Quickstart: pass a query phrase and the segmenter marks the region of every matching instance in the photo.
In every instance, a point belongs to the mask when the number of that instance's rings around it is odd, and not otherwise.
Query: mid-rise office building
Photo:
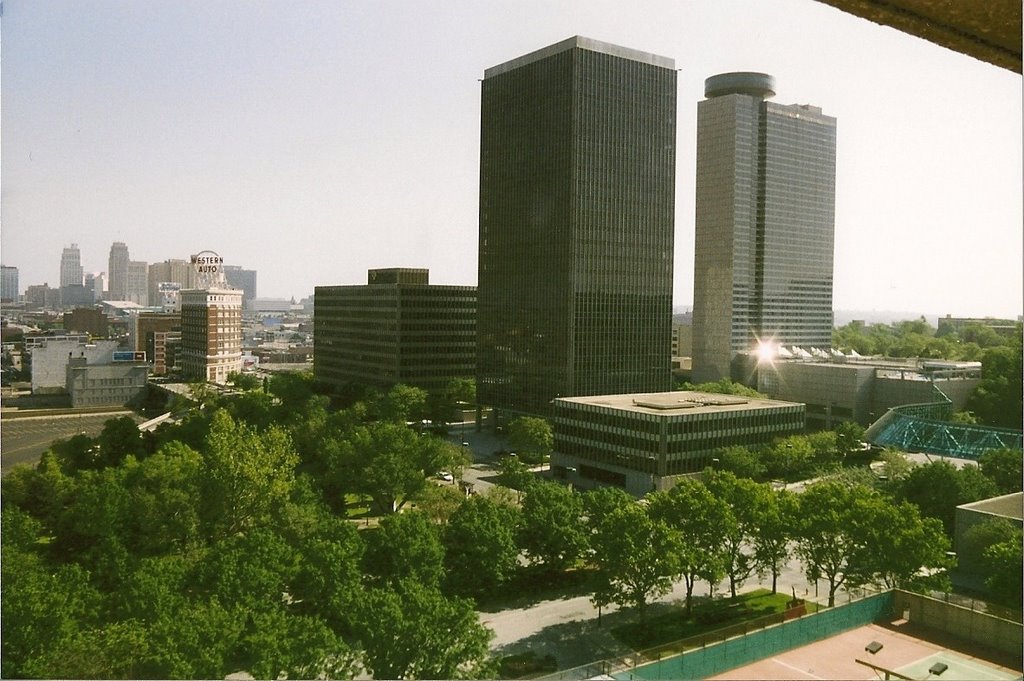
[[[147,388],[149,368],[142,353],[127,352],[115,353],[112,361],[105,363],[95,363],[83,356],[73,357],[69,359],[66,369],[66,387],[73,408],[126,405],[143,397]]]
[[[13,302],[17,302],[20,297],[19,272],[17,267],[0,265],[0,300]]]
[[[128,271],[130,259],[128,248],[123,242],[114,242],[109,252],[108,267],[108,300],[128,300]]]
[[[473,378],[475,372],[476,346],[476,288],[467,286],[430,285],[428,269],[369,269],[367,285],[315,287],[314,303],[314,375],[317,382],[338,387],[360,385],[387,388],[400,383],[433,391],[442,389],[454,378]]]
[[[92,294],[92,302],[99,302],[103,300],[106,292],[106,274],[102,272],[96,273],[85,273],[84,287]]]
[[[150,264],[148,268],[148,296],[150,305],[162,305],[160,286],[165,283],[174,283],[178,285],[178,289],[192,289],[198,287],[198,280],[195,268],[189,261],[182,259],[169,259],[165,261]]]
[[[712,463],[715,453],[722,448],[735,445],[755,445],[802,432],[804,425],[804,404],[698,392],[685,391],[648,394],[634,394],[560,398],[554,401],[554,451],[550,464],[554,475],[584,488],[605,485],[618,486],[638,496],[654,490],[670,489],[681,476],[699,472]]]
[[[62,252],[60,268],[60,288],[71,286],[82,286],[84,273],[82,268],[80,250],[78,244],[72,243],[69,247],[65,247]]]
[[[814,105],[780,105],[766,100],[774,95],[773,77],[759,73],[725,73],[705,80],[705,100],[698,104],[693,334],[693,381],[746,380],[734,360],[755,348],[760,341],[805,347],[830,348],[833,322],[832,299],[835,186],[836,121]]]
[[[108,320],[102,309],[94,307],[86,307],[64,312],[62,325],[65,331],[86,333],[93,338],[106,338],[108,334]]]
[[[146,357],[152,368],[152,374],[156,376],[164,376],[174,365],[173,354],[169,352],[168,343],[181,336],[181,313],[140,313],[135,317],[131,336],[132,346],[136,352],[144,352]]]
[[[257,272],[253,270],[244,269],[240,266],[232,266],[226,265],[224,268],[224,274],[227,284],[233,288],[242,290],[243,294],[242,299],[243,309],[248,310],[252,301],[256,299],[257,295]]]
[[[868,426],[892,408],[905,405],[950,401],[951,411],[962,411],[981,380],[981,363],[974,361],[956,361],[927,359],[836,356],[801,357],[786,350],[787,357],[777,356],[769,361],[761,361],[757,367],[757,391],[774,399],[806,403],[808,429],[833,428],[841,422],[851,421]]]
[[[486,70],[482,85],[478,295],[478,397],[500,414],[548,413],[554,397],[665,390],[670,387],[677,76],[672,59],[581,37],[574,37]]]
[[[241,292],[233,289],[218,288],[184,290],[180,292],[181,308],[181,345],[177,360],[184,378],[226,384],[229,374],[242,371]]]

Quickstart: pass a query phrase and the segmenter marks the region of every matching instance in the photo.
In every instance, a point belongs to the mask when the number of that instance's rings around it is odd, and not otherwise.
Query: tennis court
[[[951,651],[936,644],[909,636],[892,629],[872,624],[841,633],[824,640],[787,651],[712,677],[714,679],[886,679],[885,671],[894,672],[892,679],[904,678],[945,681],[969,681],[985,679],[1021,679],[1021,673],[965,654]],[[937,664],[946,666],[939,675],[929,672]],[[875,667],[867,666],[859,660]]]

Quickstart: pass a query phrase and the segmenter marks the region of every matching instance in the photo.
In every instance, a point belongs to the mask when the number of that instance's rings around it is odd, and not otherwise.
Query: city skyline
[[[182,2],[173,5],[7,0],[3,13],[2,264],[19,268],[21,286],[58,282],[58,256],[67,243],[79,243],[85,271],[103,271],[111,242],[124,241],[135,259],[153,263],[212,248],[230,262],[259,271],[261,296],[299,299],[311,295],[314,286],[359,283],[368,267],[427,267],[446,284],[476,285],[480,88],[484,68],[577,34],[675,58],[679,73],[677,130],[674,305],[692,305],[696,110],[706,76],[731,71],[764,71],[777,77],[777,101],[817,104],[842,123],[837,158],[835,308],[1018,317],[1021,307],[1021,76],[808,0],[790,0],[763,6],[746,2],[645,3],[640,14],[614,3],[490,3],[267,4]]]

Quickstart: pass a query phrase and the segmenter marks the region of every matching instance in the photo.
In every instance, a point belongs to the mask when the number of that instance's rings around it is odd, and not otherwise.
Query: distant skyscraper
[[[178,289],[189,289],[198,287],[198,280],[195,268],[188,260],[180,259],[169,259],[162,262],[152,263],[148,269],[148,290],[149,304],[154,306],[161,305],[160,286],[164,283],[175,283],[179,285]]]
[[[0,300],[15,302],[20,298],[19,277],[19,272],[17,267],[0,265]]]
[[[77,244],[73,243],[69,247],[65,247],[62,252],[60,271],[60,287],[77,286],[83,285],[83,268],[81,262],[80,250]]]
[[[257,270],[252,270],[244,269],[240,266],[235,266],[225,265],[224,270],[225,280],[229,286],[243,291],[242,305],[244,310],[249,308],[251,301],[257,297]]]
[[[128,288],[128,269],[130,258],[127,246],[121,242],[114,242],[110,250],[108,268],[108,300],[127,300]]]
[[[696,382],[743,378],[733,360],[755,349],[759,341],[825,349],[831,345],[835,184],[836,121],[815,106],[775,104],[764,100],[774,95],[774,78],[762,73],[725,73],[705,80],[705,100],[698,104],[693,334],[693,377]]]
[[[676,117],[676,73],[672,59],[579,37],[574,37],[486,70],[482,90],[478,304],[478,401],[509,412],[547,413],[554,397],[665,391],[670,388]]]
[[[144,306],[149,304],[148,285],[148,274],[149,264],[144,261],[130,261],[128,265],[127,276],[126,295],[124,299]]]

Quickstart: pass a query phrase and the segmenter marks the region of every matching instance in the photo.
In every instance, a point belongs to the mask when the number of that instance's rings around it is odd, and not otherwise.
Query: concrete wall
[[[999,651],[1019,656],[1024,648],[1024,628],[1022,624],[918,594],[897,590],[895,594],[894,611],[895,617],[905,616],[909,613],[909,621],[952,635],[960,639],[985,646]]]

